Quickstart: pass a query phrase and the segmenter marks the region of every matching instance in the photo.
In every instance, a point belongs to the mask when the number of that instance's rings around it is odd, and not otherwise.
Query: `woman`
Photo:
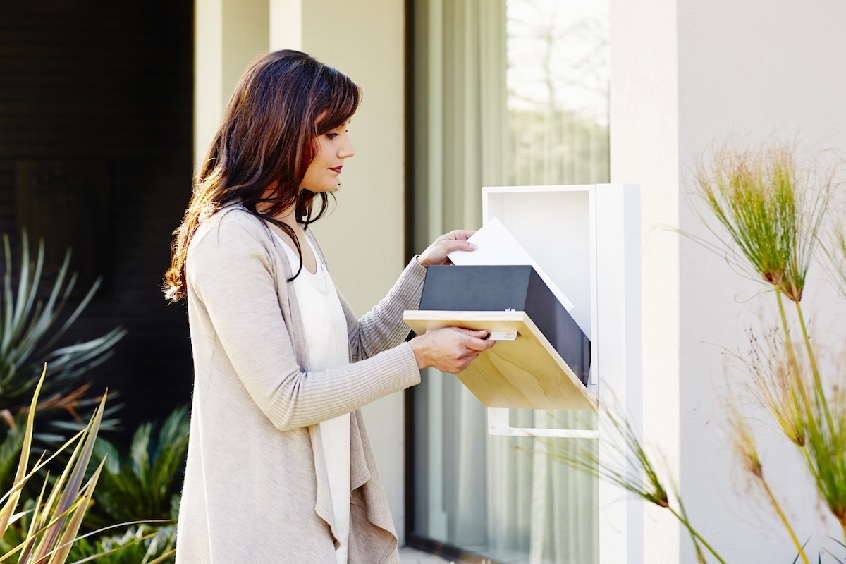
[[[187,298],[195,373],[188,458],[178,521],[177,560],[180,564],[398,562],[397,539],[359,409],[378,398],[420,383],[419,369],[430,366],[453,373],[463,370],[479,353],[493,346],[485,332],[451,328],[428,332],[405,342],[408,331],[402,320],[402,311],[418,307],[426,266],[450,263],[446,255],[455,250],[473,250],[465,230],[443,235],[409,263],[388,295],[364,317],[356,319],[330,279],[321,248],[308,226],[325,212],[329,195],[337,190],[344,160],[355,155],[346,128],[360,101],[360,90],[347,76],[299,51],[283,50],[262,57],[245,72],[229,103],[197,179],[197,186],[174,239],[171,267],[166,274],[165,293],[171,302]]]

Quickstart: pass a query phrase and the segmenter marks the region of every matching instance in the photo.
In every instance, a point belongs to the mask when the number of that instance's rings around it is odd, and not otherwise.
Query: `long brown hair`
[[[306,170],[316,153],[316,140],[318,136],[345,123],[357,109],[361,97],[360,88],[344,74],[300,51],[281,50],[266,54],[253,63],[244,74],[230,99],[206,157],[196,177],[195,188],[180,225],[173,233],[171,264],[165,275],[163,290],[168,301],[175,302],[187,296],[185,266],[189,244],[201,221],[227,204],[238,203],[251,213],[282,228],[292,238],[301,256],[300,243],[290,227],[273,217],[294,206],[296,220],[305,227],[322,216],[328,205],[327,193],[316,194],[299,187]]]

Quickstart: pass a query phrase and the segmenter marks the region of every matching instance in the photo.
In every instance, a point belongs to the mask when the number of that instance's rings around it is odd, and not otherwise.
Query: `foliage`
[[[126,522],[147,519],[165,520],[176,519],[184,461],[188,443],[189,416],[187,407],[176,408],[160,425],[145,422],[135,431],[127,453],[121,453],[112,443],[100,438],[94,448],[93,459],[106,461],[100,480],[100,486],[94,495],[95,506],[89,512],[85,522],[88,527],[100,527],[112,522]]]
[[[809,335],[802,305],[808,269],[820,244],[835,242],[824,247],[833,283],[843,291],[846,286],[846,230],[838,229],[834,237],[827,237],[825,217],[832,193],[835,169],[799,168],[791,146],[773,145],[754,150],[720,149],[709,164],[700,163],[696,178],[705,209],[717,221],[713,225],[703,213],[706,224],[720,241],[719,246],[691,237],[734,260],[733,264],[773,290],[779,323],[761,337],[751,331],[749,352],[737,355],[749,375],[749,386],[754,398],[783,433],[789,446],[799,449],[820,500],[841,526],[846,541],[846,393],[840,366],[831,367],[826,374],[818,361],[819,345]],[[668,496],[658,494],[667,490],[658,480],[655,467],[623,415],[614,406],[603,406],[603,413],[619,437],[628,462],[614,467],[587,452],[568,457],[554,451],[563,462],[583,471],[594,465],[594,474],[620,486],[647,501],[670,511],[689,531],[700,563],[706,562],[705,550],[722,563],[723,559],[691,526],[677,492],[674,501],[679,509],[675,510]],[[810,563],[809,555],[766,475],[767,466],[758,453],[754,431],[730,394],[726,401],[731,438],[741,466],[751,483],[764,496],[796,549],[796,562]],[[837,562],[846,558],[821,549]],[[833,539],[838,549],[846,547],[843,542]]]
[[[757,273],[774,291],[781,326],[774,334],[774,348],[781,354],[775,365],[754,349],[747,364],[753,376],[751,385],[764,406],[792,444],[800,449],[818,493],[840,525],[846,539],[846,403],[842,388],[832,385],[843,375],[833,373],[831,382],[826,381],[818,363],[818,347],[809,336],[802,304],[806,275],[816,246],[823,237],[822,226],[833,183],[834,171],[800,170],[789,146],[773,146],[757,152],[723,150],[714,161],[710,174],[700,172],[698,182],[709,208],[746,259],[748,267]],[[762,465],[759,460],[756,466],[745,465],[767,497],[792,540],[802,561],[809,562],[804,549],[764,476]],[[742,442],[739,450],[749,457],[755,443],[751,431],[740,415],[731,417],[734,437]],[[792,323],[798,323],[802,340],[797,348],[791,334]],[[783,298],[794,304],[794,319],[789,319]]]
[[[129,527],[123,534],[102,536],[93,541],[86,538],[79,539],[73,546],[69,555],[69,560],[74,564],[95,561],[99,564],[168,564],[175,561],[176,526],[172,525],[156,527],[145,524]]]
[[[807,273],[817,240],[817,235],[830,195],[833,173],[819,174],[812,170],[803,170],[797,165],[793,148],[782,145],[773,145],[754,150],[736,150],[727,145],[718,150],[709,165],[699,163],[696,179],[700,194],[723,232],[705,221],[720,242],[722,248],[735,258],[735,263],[795,302],[801,300]]]
[[[69,311],[65,311],[77,279],[70,271],[70,250],[66,255],[51,285],[44,280],[44,243],[40,240],[34,258],[31,253],[26,231],[21,236],[20,264],[16,272],[13,268],[13,258],[8,234],[3,236],[4,266],[0,304],[0,419],[0,487],[10,483],[11,472],[22,446],[20,428],[26,423],[29,400],[38,382],[42,364],[46,362],[51,366],[49,377],[43,381],[41,394],[45,399],[37,406],[42,416],[32,438],[41,445],[55,446],[85,426],[78,413],[97,406],[98,399],[86,395],[90,384],[80,380],[84,373],[109,358],[112,347],[125,335],[125,330],[118,327],[97,338],[64,346],[56,346],[90,302],[99,288],[99,280],[91,286],[80,301]],[[104,430],[117,423],[112,417],[115,407],[106,411],[100,424]]]
[[[551,458],[572,468],[609,482],[650,503],[667,511],[682,524],[693,542],[700,564],[705,562],[704,551],[711,553],[719,562],[724,563],[722,558],[691,524],[675,483],[662,478],[658,466],[644,447],[642,442],[619,406],[609,403],[602,403],[599,408],[607,429],[608,452],[616,453],[619,457],[610,461],[600,457],[595,442],[584,448],[567,448],[551,441],[545,441],[546,451]]]
[[[102,461],[86,483],[84,478],[104,411],[106,396],[104,395],[89,423],[46,460],[41,459],[29,470],[29,457],[38,398],[45,380],[46,364],[33,394],[24,432],[23,444],[13,486],[0,499],[0,537],[4,539],[8,536],[20,541],[11,546],[4,545],[0,562],[11,562],[11,557],[17,555],[19,564],[25,564],[48,561],[53,564],[61,564],[65,561],[91,499],[93,490],[103,465]],[[57,480],[45,479],[38,498],[26,504],[24,512],[16,513],[23,487],[35,475],[36,471],[60,452],[73,447],[73,451],[67,464]]]

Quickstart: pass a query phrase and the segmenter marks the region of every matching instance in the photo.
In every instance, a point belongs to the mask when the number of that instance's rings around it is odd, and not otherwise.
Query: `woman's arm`
[[[385,298],[360,319],[356,318],[343,296],[339,294],[347,322],[351,357],[353,361],[367,358],[377,353],[393,347],[404,341],[409,334],[410,330],[403,320],[403,312],[407,310],[416,310],[419,306],[426,269],[430,265],[449,264],[448,254],[454,251],[469,251],[476,248],[466,240],[474,231],[457,230],[448,233],[438,238],[418,256],[411,260]],[[325,263],[325,259],[316,240],[312,240]]]
[[[364,316],[358,320],[339,291],[339,296],[347,323],[350,353],[353,362],[368,358],[380,352],[396,346],[404,341],[409,334],[410,330],[403,320],[404,311],[418,309],[426,270],[414,257],[404,270],[397,281],[385,297]]]

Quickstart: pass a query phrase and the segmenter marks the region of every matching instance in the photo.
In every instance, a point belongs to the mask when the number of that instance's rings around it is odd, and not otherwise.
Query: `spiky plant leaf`
[[[85,513],[91,501],[92,495],[98,479],[104,465],[104,461],[100,463],[85,489],[71,518],[67,527],[64,531],[60,540],[49,560],[49,564],[60,564],[64,562],[75,539]]]
[[[7,526],[20,498],[20,493],[27,476],[27,469],[32,433],[32,428],[34,424],[35,409],[46,371],[46,365],[45,365],[40,378],[36,386],[31,402],[30,412],[27,418],[26,429],[24,435],[18,468],[13,485],[8,498],[0,510],[0,536],[6,530]]]
[[[100,534],[91,538],[83,538],[73,545],[69,557],[73,564],[82,564],[95,561],[99,564],[162,564],[175,562],[176,526],[173,524],[155,524],[145,523],[129,526],[123,534],[107,535]]]
[[[70,249],[66,254],[52,282],[46,282],[44,275],[44,243],[40,240],[33,255],[27,232],[21,232],[19,261],[15,269],[9,234],[3,234],[4,265],[0,305],[0,412],[6,411],[13,417],[27,407],[44,362],[48,363],[51,368],[49,376],[44,382],[42,395],[49,398],[69,396],[84,383],[81,378],[86,372],[108,359],[114,346],[127,332],[119,327],[88,341],[57,346],[91,301],[99,288],[100,282],[95,282],[73,306],[69,308],[71,295],[76,283],[76,275],[70,272]],[[39,427],[48,424],[51,419],[69,420],[74,408],[81,410],[89,406],[82,402],[94,399],[79,397],[74,405],[68,405],[67,412],[45,410],[39,420]],[[52,443],[43,443],[50,448],[67,437],[71,432],[85,426],[80,420],[73,428],[56,427],[49,433],[35,431],[34,440],[53,439]],[[105,421],[104,428],[113,427],[117,421]],[[0,425],[0,440],[5,439],[5,431]],[[110,405],[109,415],[115,413]]]
[[[846,391],[842,388],[836,388],[826,395],[815,394],[810,413],[803,413],[807,439],[808,465],[818,492],[831,513],[838,521],[846,539]]]
[[[95,461],[106,457],[109,461],[100,478],[101,487],[94,494],[95,505],[86,517],[86,526],[93,529],[115,521],[131,521],[145,519],[168,519],[173,517],[173,506],[177,505],[181,484],[181,473],[184,468],[188,437],[189,419],[187,407],[183,406],[175,409],[163,422],[141,424],[134,433],[127,452],[121,452],[115,445],[104,439],[98,439],[94,454]]]
[[[54,515],[66,515],[72,506],[80,500],[80,490],[96,439],[106,400],[105,393],[98,408],[92,417],[77,460],[67,480],[67,484],[59,497],[54,510]],[[63,531],[67,517],[65,516],[57,521],[45,532],[38,550],[35,555],[36,562],[56,548],[56,544]]]
[[[563,463],[569,467],[615,485],[649,503],[664,509],[672,514],[687,531],[702,563],[706,550],[719,562],[725,564],[723,559],[692,525],[679,496],[677,486],[670,480],[666,486],[657,467],[623,409],[613,400],[609,399],[599,405],[600,421],[604,421],[606,432],[603,440],[607,441],[606,452],[616,452],[618,457],[610,460],[599,456],[597,445],[593,443],[578,448],[562,447],[557,443],[545,439],[545,451],[553,460]],[[679,509],[673,508],[668,490],[674,491]]]
[[[106,397],[105,393],[86,427],[65,443],[60,449],[45,460],[40,459],[33,469],[27,471],[33,426],[41,387],[39,382],[32,399],[28,415],[24,442],[14,486],[0,498],[0,543],[4,550],[0,562],[5,562],[17,555],[19,564],[62,564],[78,532],[85,512],[90,504],[96,482],[102,468],[102,464],[84,485],[83,481],[104,412]],[[57,454],[74,445],[70,459],[59,478],[52,483],[50,494],[44,499],[49,480],[49,475],[42,484],[41,490],[36,499],[26,503],[24,512],[14,513],[23,485],[45,465],[55,458]],[[22,528],[15,524],[15,529],[8,529],[12,514],[21,520]],[[13,540],[13,545],[9,545],[7,540]]]

